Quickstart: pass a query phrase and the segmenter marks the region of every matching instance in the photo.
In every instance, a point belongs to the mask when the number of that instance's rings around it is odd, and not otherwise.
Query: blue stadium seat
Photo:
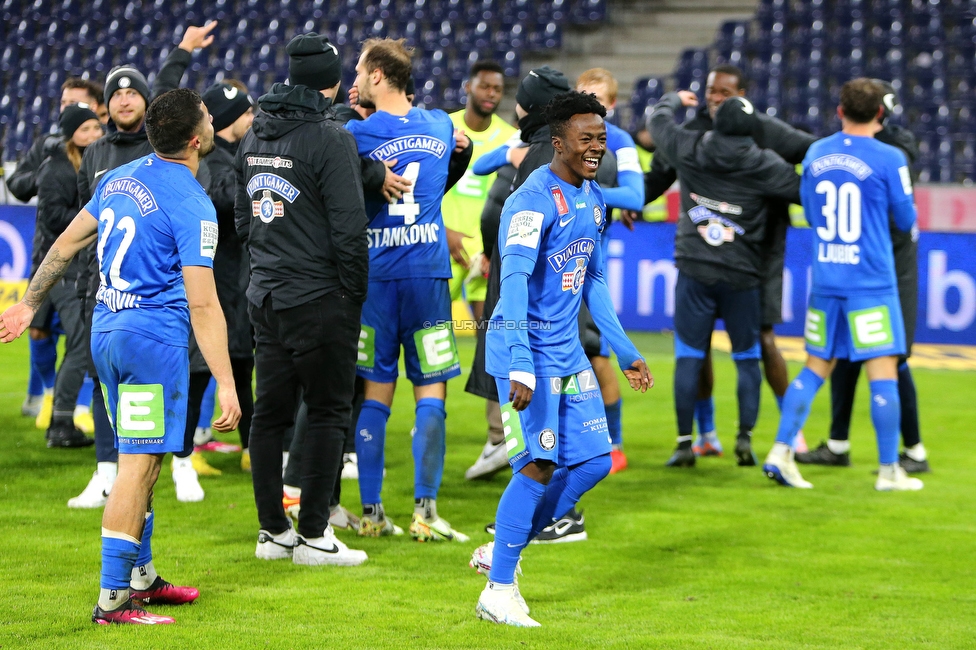
[[[577,24],[583,24],[603,21],[606,16],[606,0],[574,0],[572,8],[570,13],[572,21]]]

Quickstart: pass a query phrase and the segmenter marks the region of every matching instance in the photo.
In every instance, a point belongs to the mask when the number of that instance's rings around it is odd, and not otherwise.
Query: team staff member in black
[[[910,355],[916,327],[918,291],[917,228],[904,233],[891,222],[891,234],[900,302],[904,319],[907,347],[906,354],[898,360],[898,387],[901,406],[901,433],[904,450],[899,456],[899,463],[907,473],[930,472],[925,448],[921,440],[916,389],[907,359]],[[829,440],[810,452],[796,455],[797,463],[846,466],[850,464],[849,451],[849,429],[857,381],[863,363],[840,359],[831,375],[832,419]],[[911,167],[919,153],[917,140],[910,130],[891,123],[889,119],[897,104],[897,97],[891,83],[881,80],[874,80],[884,87],[882,129],[873,137],[882,142],[899,148],[905,153],[914,184],[918,176]]]
[[[86,106],[74,104],[64,108],[59,119],[61,137],[56,146],[52,147],[37,173],[38,197],[36,232],[41,242],[32,255],[37,268],[61,233],[66,229],[80,209],[77,188],[77,172],[84,150],[103,135],[102,127],[95,112]],[[73,261],[48,295],[48,303],[59,315],[65,335],[65,354],[57,374],[51,421],[47,434],[47,447],[75,447],[92,445],[94,441],[75,427],[73,420],[75,405],[86,371],[88,354],[85,347],[87,340],[83,310],[84,304],[79,298],[76,284],[81,269],[79,261]]]
[[[329,523],[329,502],[341,464],[343,443],[351,415],[362,305],[366,297],[368,276],[367,226],[359,159],[353,136],[335,121],[329,108],[340,83],[341,65],[337,49],[326,37],[311,33],[297,36],[288,44],[290,85],[276,84],[258,101],[262,111],[240,143],[237,156],[238,192],[235,209],[238,234],[246,241],[251,260],[251,278],[247,293],[251,321],[255,331],[257,391],[250,443],[255,498],[261,528],[255,554],[260,559],[292,558],[294,563],[356,565],[368,559],[364,552],[350,549],[337,539]],[[299,388],[308,409],[308,424],[302,469],[302,493],[298,536],[293,530],[282,504],[281,458],[284,433],[294,422]]]
[[[784,395],[789,382],[786,363],[776,346],[773,325],[782,323],[782,281],[785,253],[786,230],[790,223],[787,202],[770,199],[768,206],[769,220],[764,248],[766,255],[761,295],[761,320],[760,339],[762,358],[766,378],[778,399]],[[739,68],[729,65],[720,65],[710,70],[706,83],[705,101],[693,118],[682,125],[683,129],[696,132],[711,131],[717,108],[728,98],[745,95],[744,75]],[[809,146],[816,138],[809,134],[794,129],[781,121],[759,112],[751,136],[760,148],[773,150],[791,164],[800,164]],[[677,180],[677,172],[661,151],[657,148],[649,172],[645,174],[645,200],[648,204],[661,196]],[[698,396],[700,400],[711,400],[713,381],[711,358],[709,349],[702,367]],[[678,459],[682,465],[693,465],[691,454]],[[701,436],[714,432],[698,431]]]
[[[218,245],[214,260],[214,271],[217,294],[227,321],[230,358],[242,414],[238,429],[243,451],[241,464],[243,469],[250,469],[249,434],[253,411],[252,378],[254,365],[253,336],[248,318],[245,293],[249,277],[249,263],[246,251],[236,233],[234,208],[237,192],[237,175],[235,159],[240,142],[251,126],[254,116],[254,101],[240,82],[222,82],[212,86],[201,96],[213,119],[216,149],[207,158],[211,176],[211,181],[208,193],[215,207],[218,223]],[[188,415],[188,428],[195,427],[198,418]]]
[[[751,434],[758,415],[761,380],[759,365],[760,287],[763,279],[765,256],[763,248],[768,216],[767,201],[774,198],[799,203],[799,177],[792,166],[773,152],[759,149],[750,136],[758,119],[751,104],[742,97],[725,100],[716,111],[715,130],[703,133],[679,128],[674,121],[675,110],[699,103],[694,93],[683,91],[664,95],[649,118],[650,131],[658,148],[677,171],[681,186],[681,211],[676,231],[675,260],[679,273],[676,287],[674,324],[676,357],[674,387],[678,427],[678,446],[670,464],[693,464],[692,443],[693,414],[700,374],[716,317],[722,317],[732,343],[732,355],[738,374],[739,428],[736,450],[739,465],[754,465],[756,461],[751,449]],[[690,461],[673,462],[677,456]]]

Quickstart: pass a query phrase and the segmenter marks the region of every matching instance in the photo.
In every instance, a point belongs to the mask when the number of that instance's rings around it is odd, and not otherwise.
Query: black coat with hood
[[[238,175],[238,192],[235,208],[237,233],[246,244],[251,258],[251,278],[246,298],[259,307],[270,293],[274,309],[295,307],[337,290],[360,303],[366,299],[368,273],[367,226],[358,153],[354,137],[335,120],[330,101],[318,92],[302,85],[275,84],[258,102],[262,111],[240,143],[235,163]]]
[[[682,104],[676,93],[668,93],[656,106],[649,120],[653,139],[681,178],[681,208],[676,233],[675,258],[678,269],[706,285],[722,281],[738,289],[756,288],[763,278],[766,254],[764,250],[769,198],[799,203],[799,177],[792,166],[772,151],[760,149],[750,135],[728,135],[717,130],[702,133],[682,129],[674,123],[674,113]],[[736,100],[727,100],[719,110],[717,121],[727,115],[734,121],[745,115]],[[728,133],[750,133],[752,124],[733,124]],[[750,112],[751,122],[756,116]]]

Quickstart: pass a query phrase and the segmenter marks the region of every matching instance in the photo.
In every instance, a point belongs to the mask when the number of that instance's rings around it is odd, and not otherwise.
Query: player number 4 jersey
[[[806,217],[814,233],[813,292],[842,296],[868,292],[896,291],[897,287],[888,214],[893,215],[897,226],[907,232],[915,222],[912,186],[905,156],[899,149],[870,138],[838,133],[813,143],[804,160],[800,191]]]
[[[183,266],[203,266],[212,268],[218,237],[218,228],[213,204],[187,167],[161,160],[154,153],[108,172],[100,182],[85,209],[99,221],[96,248],[100,280],[92,330],[98,332],[121,330],[131,331],[173,346],[187,346],[190,326],[189,313],[182,272]]]
[[[578,322],[583,287],[588,274],[603,273],[594,257],[606,220],[603,192],[595,182],[585,181],[579,189],[559,179],[547,165],[533,172],[526,181],[506,202],[502,212],[498,241],[504,276],[507,256],[518,256],[534,262],[534,269],[528,280],[527,323],[513,323],[506,319],[500,302],[493,313],[487,334],[486,368],[494,377],[509,377],[511,354],[505,340],[505,329],[512,326],[526,329],[537,377],[565,377],[590,367],[579,339]]]
[[[361,121],[350,121],[345,127],[354,135],[360,156],[383,161],[397,159],[392,171],[414,182],[413,188],[394,203],[367,207],[367,214],[378,212],[369,225],[367,232],[370,258],[370,280],[391,280],[412,277],[451,278],[450,260],[441,209],[448,173],[449,158],[456,144],[453,125],[447,114],[439,110],[424,110],[413,108],[403,117],[380,111]]]

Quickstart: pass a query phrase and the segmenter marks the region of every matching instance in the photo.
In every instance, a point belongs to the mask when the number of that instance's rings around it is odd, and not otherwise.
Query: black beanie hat
[[[304,85],[315,90],[321,90],[335,86],[341,80],[341,62],[337,48],[329,41],[328,37],[311,32],[294,37],[285,48],[289,58],[289,80],[292,85]]]
[[[562,92],[566,92],[571,89],[569,81],[562,73],[546,66],[529,71],[527,76],[520,82],[516,94],[516,101],[525,111],[531,113],[543,109],[554,96]]]
[[[876,78],[871,80],[880,85],[883,90],[883,97],[882,104],[883,112],[880,121],[884,125],[894,112],[899,103],[896,92],[892,84],[888,81]]]
[[[745,97],[732,97],[722,102],[717,111],[714,122],[714,129],[722,134],[734,136],[747,136],[752,134],[757,126],[758,120],[754,106]]]
[[[106,79],[104,91],[105,103],[107,106],[112,96],[118,89],[131,88],[137,91],[144,99],[148,107],[151,97],[149,86],[145,76],[134,67],[130,65],[126,64],[114,68],[110,71]]]
[[[212,117],[212,122],[215,133],[221,131],[232,124],[251,107],[255,104],[253,99],[246,93],[227,83],[215,83],[202,95],[202,99]]]
[[[96,113],[89,108],[87,104],[78,103],[67,106],[61,114],[59,120],[59,125],[63,136],[66,141],[71,139],[73,135],[80,126],[89,120],[98,120]]]

